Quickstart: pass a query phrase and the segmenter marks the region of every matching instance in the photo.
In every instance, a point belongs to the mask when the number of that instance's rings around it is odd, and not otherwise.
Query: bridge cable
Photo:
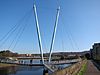
[[[27,13],[31,12],[29,10],[24,16],[23,18],[19,20],[17,24],[12,27],[1,39],[0,41],[2,42],[0,45],[1,48],[5,43],[16,30],[20,27],[20,23],[24,20],[27,15]],[[31,10],[32,12],[32,9]]]
[[[22,27],[26,26],[25,25],[21,27],[20,27],[18,31],[15,36],[15,37],[12,41],[8,48],[9,50],[18,36],[19,32],[20,34],[21,28],[23,31]],[[29,14],[28,17],[25,19],[28,19],[28,20],[25,21],[26,23],[29,19],[28,18],[31,16]]]
[[[20,38],[22,35],[26,27],[25,25],[24,27],[20,33],[19,34],[15,42],[15,44],[13,48],[12,49],[14,50],[18,43]]]
[[[67,32],[66,35],[68,35],[68,37],[71,42],[70,43],[72,47],[72,48],[74,50],[74,46],[79,50],[79,48],[75,40],[73,37],[71,31],[69,30],[70,28],[69,28],[69,25],[67,24]],[[64,19],[62,18],[63,20],[62,21],[64,21]],[[64,16],[62,16],[63,18]],[[63,23],[63,22],[62,22]],[[63,24],[64,25],[64,24]]]

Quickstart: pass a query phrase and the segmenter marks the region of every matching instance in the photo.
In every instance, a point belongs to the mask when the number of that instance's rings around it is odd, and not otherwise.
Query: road
[[[92,62],[91,60],[88,60],[87,64],[87,68],[85,73],[83,74],[86,75],[100,75],[100,72],[95,66]]]

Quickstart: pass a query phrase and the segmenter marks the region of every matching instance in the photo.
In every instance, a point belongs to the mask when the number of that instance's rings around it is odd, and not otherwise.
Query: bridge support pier
[[[46,69],[43,70],[43,75],[48,75],[48,70]]]

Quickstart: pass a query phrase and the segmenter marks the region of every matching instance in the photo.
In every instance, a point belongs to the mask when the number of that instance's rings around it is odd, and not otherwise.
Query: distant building
[[[27,57],[27,54],[20,54],[17,56],[22,57]]]
[[[31,54],[20,54],[17,56],[22,57],[31,57],[33,55]]]
[[[31,57],[33,55],[29,54],[26,54],[27,57]]]
[[[93,45],[91,50],[90,48],[91,54],[92,59],[96,60],[100,60],[100,43],[94,43],[94,45]]]

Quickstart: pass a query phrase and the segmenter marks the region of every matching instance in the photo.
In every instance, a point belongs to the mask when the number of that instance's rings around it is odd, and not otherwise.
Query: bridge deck
[[[72,64],[78,62],[80,60],[65,60],[61,61],[51,61],[50,65],[51,63],[51,65],[55,65],[68,64]],[[13,64],[26,66],[45,66],[41,63],[27,63],[21,62],[19,63],[18,61],[14,63],[12,63],[4,61],[4,63]],[[45,61],[45,64],[48,64],[48,61]],[[2,63],[3,63],[3,62],[2,61]]]

